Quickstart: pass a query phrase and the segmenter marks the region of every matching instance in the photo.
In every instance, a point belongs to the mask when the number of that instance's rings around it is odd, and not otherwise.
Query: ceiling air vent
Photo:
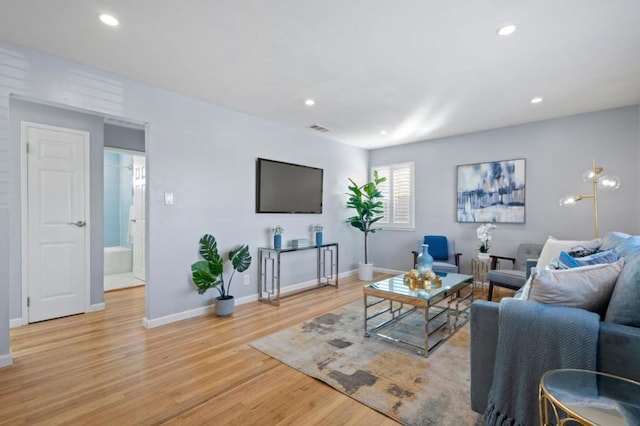
[[[317,131],[322,132],[329,132],[329,129],[320,125],[316,124],[312,124],[314,125],[310,125],[309,128],[310,128]]]

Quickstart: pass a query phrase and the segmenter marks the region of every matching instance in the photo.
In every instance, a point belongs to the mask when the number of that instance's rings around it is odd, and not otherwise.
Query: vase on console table
[[[322,231],[317,231],[315,234],[315,242],[316,246],[322,246],[323,236],[323,235]]]
[[[428,244],[422,244],[421,248],[421,252],[417,255],[417,262],[416,266],[421,278],[424,278],[425,274],[428,270],[432,270],[433,264],[433,257],[429,254],[428,249]]]
[[[273,236],[274,240],[274,249],[281,249],[281,246],[282,238],[281,234],[276,234]]]

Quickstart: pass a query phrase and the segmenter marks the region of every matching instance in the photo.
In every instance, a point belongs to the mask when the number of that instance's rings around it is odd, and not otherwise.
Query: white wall
[[[583,201],[572,209],[561,208],[557,201],[565,194],[590,193],[591,187],[582,181],[582,173],[591,167],[592,157],[609,173],[621,177],[622,185],[618,192],[600,193],[599,211],[601,236],[613,230],[637,234],[640,211],[638,159],[640,154],[639,109],[637,105],[628,107],[539,122],[371,151],[370,158],[371,166],[411,161],[416,161],[416,228],[414,232],[386,231],[377,233],[370,238],[372,257],[377,267],[405,270],[411,266],[412,259],[409,252],[416,249],[417,239],[426,234],[444,234],[456,240],[457,249],[463,253],[462,262],[464,271],[470,271],[470,259],[474,256],[479,243],[474,232],[478,224],[458,223],[455,216],[456,198],[456,165],[508,159],[526,158],[526,224],[498,224],[490,252],[513,256],[519,242],[544,242],[549,234],[562,239],[593,239],[593,209],[590,200]]]
[[[232,292],[237,298],[257,293],[257,247],[270,245],[270,227],[279,224],[285,228],[285,240],[311,236],[310,225],[321,222],[325,227],[325,240],[340,243],[340,271],[354,269],[361,256],[359,235],[346,227],[345,190],[348,176],[361,180],[367,175],[368,155],[366,151],[327,140],[307,129],[293,130],[267,121],[36,52],[0,42],[0,237],[8,234],[19,214],[19,206],[9,205],[19,184],[19,165],[14,160],[20,142],[9,138],[9,95],[15,94],[31,99],[146,123],[146,146],[148,178],[148,228],[146,318],[151,320],[201,307],[209,303],[209,298],[198,295],[190,279],[190,264],[197,260],[197,242],[202,234],[211,233],[218,238],[220,248],[225,252],[241,243],[249,243],[254,260],[250,270],[251,286],[243,286],[241,276],[234,280]],[[320,215],[272,215],[255,213],[255,158],[262,157],[324,168],[324,213]],[[9,262],[20,262],[20,247],[10,246],[7,238],[0,238],[0,357],[9,355]],[[312,251],[283,258],[283,285],[293,284],[315,278],[315,258]],[[163,205],[164,192],[174,192],[175,206]]]

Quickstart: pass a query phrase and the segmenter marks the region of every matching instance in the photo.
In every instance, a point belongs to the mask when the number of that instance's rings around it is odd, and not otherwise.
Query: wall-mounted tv
[[[323,169],[259,158],[258,157],[256,171],[256,213],[311,213],[318,214],[322,213],[323,181]]]

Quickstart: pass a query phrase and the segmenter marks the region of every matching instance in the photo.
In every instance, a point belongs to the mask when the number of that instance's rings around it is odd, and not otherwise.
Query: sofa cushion
[[[488,271],[486,275],[486,279],[490,281],[494,281],[498,282],[502,285],[507,285],[513,288],[519,288],[523,286],[525,282],[525,270],[518,270],[500,269],[498,270],[492,270]]]
[[[453,263],[444,262],[440,261],[434,261],[433,264],[432,269],[434,272],[453,273],[457,273],[459,272],[459,268]]]
[[[551,261],[559,256],[561,251],[567,251],[576,246],[592,247],[596,247],[600,245],[600,239],[583,241],[577,240],[559,240],[551,236],[549,236],[542,249],[536,267],[541,268],[545,268]]]
[[[603,315],[605,312],[618,277],[624,267],[624,260],[620,260],[614,263],[586,266],[562,270],[552,270],[541,268],[532,268],[530,288],[528,299],[543,303],[582,308]]]
[[[616,247],[616,250],[620,255],[624,255],[625,262],[625,266],[619,276],[608,307],[604,321],[628,325],[640,328],[640,237],[634,236],[625,240]]]

